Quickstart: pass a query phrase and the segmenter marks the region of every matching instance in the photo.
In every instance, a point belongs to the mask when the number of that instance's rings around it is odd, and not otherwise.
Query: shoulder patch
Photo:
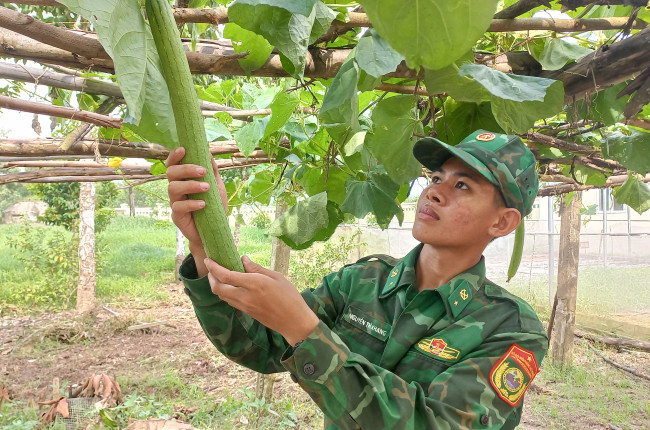
[[[369,255],[360,259],[355,263],[360,263],[378,260],[392,267],[396,265],[400,260],[391,256],[383,254],[372,254],[374,255]]]
[[[499,397],[511,406],[517,406],[521,400],[525,392],[539,371],[538,365],[535,356],[532,352],[520,347],[515,343],[510,348],[501,358],[492,369],[490,373],[490,383],[495,390]]]

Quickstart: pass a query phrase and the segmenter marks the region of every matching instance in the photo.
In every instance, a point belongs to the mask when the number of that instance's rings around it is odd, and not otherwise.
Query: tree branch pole
[[[602,337],[598,336],[579,330],[575,330],[574,336],[578,337],[612,346],[623,347],[638,349],[645,352],[650,352],[650,342],[642,340],[634,339],[630,339],[614,337]]]
[[[0,95],[0,108],[4,108],[51,116],[71,119],[101,126],[120,129],[122,126],[122,118],[116,118],[87,111],[77,110],[73,108],[50,105],[34,102],[17,99],[8,96]]]
[[[647,54],[648,46],[650,46],[650,27],[632,36],[611,45],[604,45],[594,52],[580,59],[574,64],[562,70],[554,71],[544,71],[538,76],[563,81],[565,89],[565,104],[569,104],[586,97],[591,94],[605,89],[634,77],[650,67],[650,58]]]
[[[622,185],[626,180],[628,176],[626,175],[619,175],[615,176],[610,176],[604,185],[600,187],[589,185],[569,184],[553,185],[540,188],[537,195],[539,197],[545,197],[565,194],[576,191],[582,191],[599,188],[610,188]],[[639,181],[646,183],[650,183],[650,173],[644,177],[638,177]]]
[[[77,156],[94,156],[98,151],[101,156],[116,157],[143,158],[165,160],[169,154],[169,149],[156,143],[85,139],[74,145],[66,152],[59,147],[63,138],[48,138],[46,139],[0,139],[0,155],[12,157],[30,157],[39,158],[47,156],[58,156],[62,158],[73,158]],[[210,142],[210,154],[215,155],[231,155],[236,157],[243,156],[234,140]],[[257,148],[248,158],[258,158],[269,157],[266,153]],[[285,145],[289,142],[284,139],[280,145]]]
[[[586,342],[589,347],[593,351],[601,358],[606,362],[615,367],[619,369],[623,370],[636,376],[650,381],[650,376],[646,375],[635,370],[631,368],[620,364],[608,358],[604,355],[588,341]]]
[[[17,182],[30,183],[71,182],[92,182],[135,179],[150,179],[157,176],[161,179],[166,179],[166,175],[151,175],[148,168],[133,168],[121,169],[118,173],[116,168],[104,167],[97,167],[95,168],[59,168],[45,169],[16,173],[12,174],[0,175],[0,185]],[[271,162],[268,158],[261,158],[252,160],[216,160],[219,170],[224,170],[254,166]]]
[[[530,141],[531,141],[559,149],[573,152],[579,154],[584,154],[588,155],[601,154],[600,149],[595,147],[573,143],[554,137],[535,132],[530,132],[521,136]]]
[[[523,14],[528,12],[537,7],[543,5],[550,7],[550,0],[519,0],[519,1],[504,9],[498,12],[494,16],[494,18],[499,19],[513,19]]]

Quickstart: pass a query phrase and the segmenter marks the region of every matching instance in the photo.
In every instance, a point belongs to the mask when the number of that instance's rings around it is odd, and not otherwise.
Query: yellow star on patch
[[[455,301],[454,304],[456,306],[458,306],[458,301]]]

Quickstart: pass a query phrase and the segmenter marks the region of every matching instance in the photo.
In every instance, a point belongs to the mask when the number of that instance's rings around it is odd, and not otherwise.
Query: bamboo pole
[[[71,119],[101,126],[113,128],[122,128],[122,118],[116,118],[87,111],[79,110],[73,108],[50,105],[17,99],[4,95],[0,95],[0,108],[5,108],[39,114]]]

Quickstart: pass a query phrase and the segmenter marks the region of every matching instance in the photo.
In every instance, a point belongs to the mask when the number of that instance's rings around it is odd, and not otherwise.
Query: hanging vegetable
[[[207,256],[228,269],[243,272],[244,270],[231,233],[227,217],[220,198],[212,164],[212,155],[210,154],[199,103],[194,87],[190,70],[171,8],[167,0],[146,0],[145,5],[154,40],[160,59],[161,67],[170,95],[180,145],[187,149],[183,162],[203,166],[208,172],[202,179],[210,184],[210,191],[190,195],[190,198],[204,200],[206,204],[204,208],[194,213],[194,219],[205,249]]]

